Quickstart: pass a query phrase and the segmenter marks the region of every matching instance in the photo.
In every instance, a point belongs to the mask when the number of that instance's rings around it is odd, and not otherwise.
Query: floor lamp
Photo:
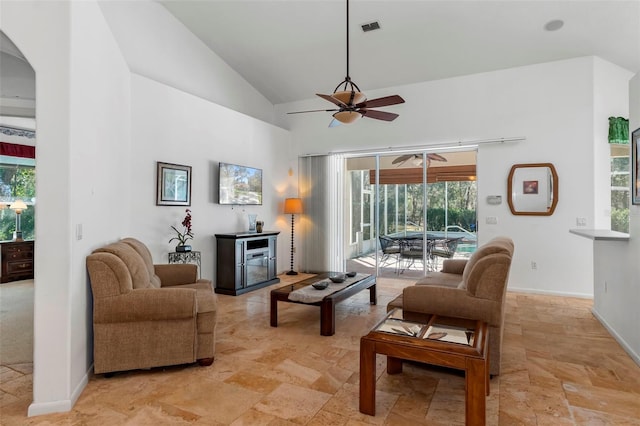
[[[294,215],[302,213],[302,202],[300,198],[286,198],[284,205],[284,214],[291,214],[291,258],[290,271],[285,274],[289,275],[295,275],[299,274],[294,270]]]
[[[23,211],[27,209],[27,205],[21,200],[15,200],[9,207],[10,209],[15,211],[16,215],[16,229],[15,229],[13,241],[19,241],[17,242],[23,241],[21,226],[21,215]]]

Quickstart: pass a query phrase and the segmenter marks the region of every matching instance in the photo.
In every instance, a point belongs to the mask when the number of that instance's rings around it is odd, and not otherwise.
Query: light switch
[[[485,222],[486,224],[491,225],[497,225],[498,222],[497,217],[493,216],[487,216]]]
[[[500,205],[502,202],[502,197],[499,195],[491,195],[486,198],[488,204],[493,205]]]

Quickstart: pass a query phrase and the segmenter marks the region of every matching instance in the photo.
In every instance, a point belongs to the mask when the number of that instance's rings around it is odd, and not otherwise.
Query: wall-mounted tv
[[[262,170],[250,167],[219,162],[219,189],[218,196],[219,204],[230,205],[262,205]]]

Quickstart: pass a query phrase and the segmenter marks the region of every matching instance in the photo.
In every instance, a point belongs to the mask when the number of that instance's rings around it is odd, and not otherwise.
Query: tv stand
[[[221,234],[215,234],[217,251],[215,292],[235,296],[273,284],[281,281],[277,276],[277,236],[280,231],[266,231],[261,233],[251,232],[245,232]]]

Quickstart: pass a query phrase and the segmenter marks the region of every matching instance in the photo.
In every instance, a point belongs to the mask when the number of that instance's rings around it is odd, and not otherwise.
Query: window
[[[0,241],[12,240],[16,222],[16,215],[14,211],[9,209],[9,205],[18,198],[26,203],[28,207],[21,215],[21,228],[23,232],[23,238],[26,240],[34,239],[35,198],[35,160],[15,157],[4,156],[0,156]]]
[[[630,189],[630,162],[628,154],[623,156],[612,156],[610,160],[611,168],[611,230],[627,233],[629,232],[629,211]]]

